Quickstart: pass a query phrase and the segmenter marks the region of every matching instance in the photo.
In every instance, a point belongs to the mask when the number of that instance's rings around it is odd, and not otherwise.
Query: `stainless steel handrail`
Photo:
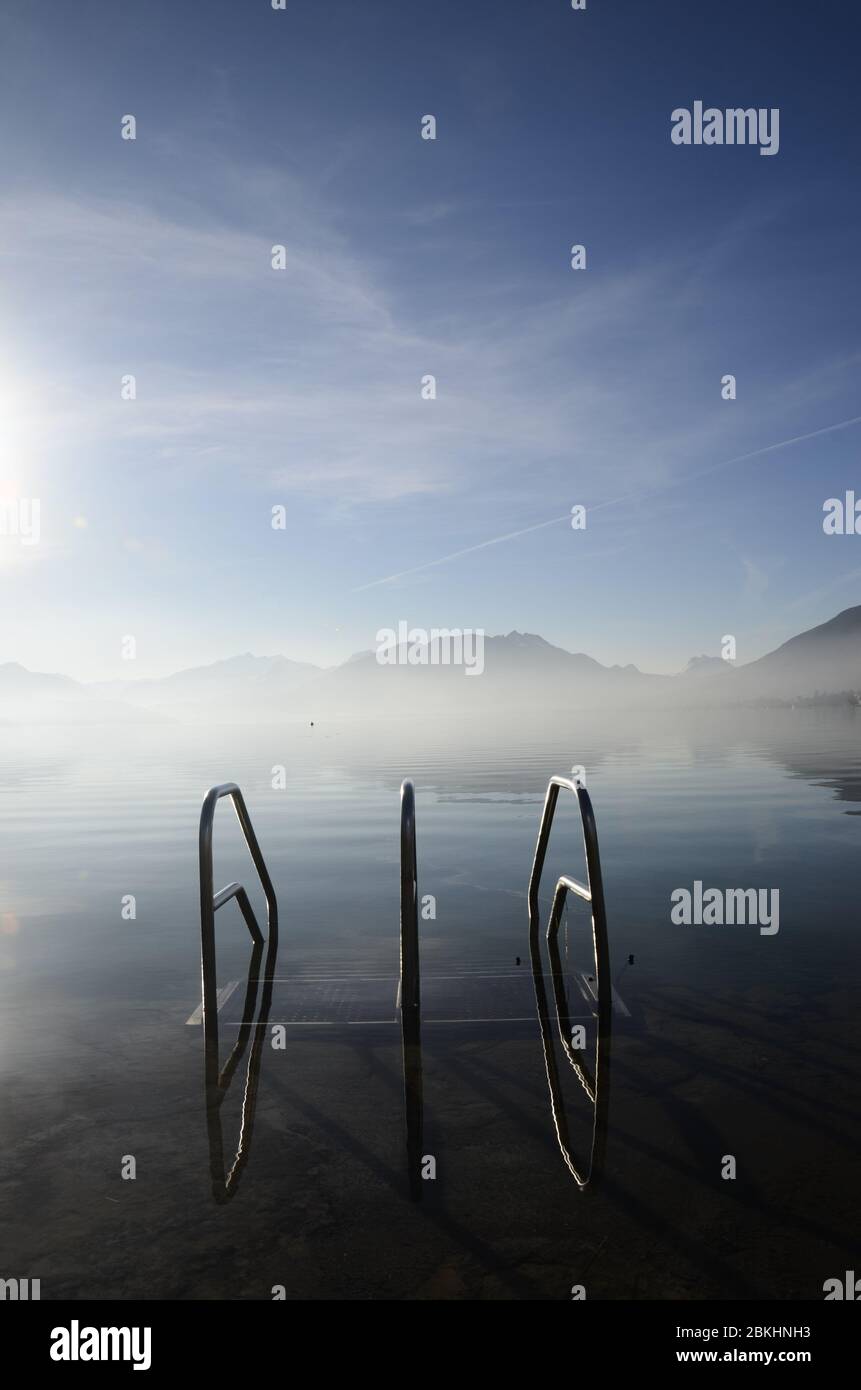
[[[205,1066],[205,1095],[213,1195],[218,1203],[228,1202],[234,1194],[250,1150],[263,1044],[271,1003],[278,943],[278,912],[275,892],[240,789],[234,782],[213,786],[204,798],[200,816],[199,837],[202,1002]],[[241,1027],[235,1044],[223,1069],[219,1065],[215,921],[215,913],[235,897],[253,942]],[[215,812],[221,798],[230,797],[266,899],[268,943],[260,1010],[252,1025],[264,940],[245,888],[235,881],[214,893],[212,843]],[[225,1173],[220,1116],[220,1108],[249,1040],[253,1038],[244,1087],[241,1126],[238,1145],[229,1173]]]
[[[580,814],[586,860],[587,884],[582,884],[565,874],[557,880],[547,931],[548,940],[557,933],[568,892],[572,892],[591,905],[594,962],[599,1019],[609,1023],[612,1005],[606,911],[595,817],[590,796],[585,786],[566,778],[552,776],[548,784],[528,891],[530,913],[537,914],[540,883],[560,789],[570,790],[575,796]]]
[[[267,906],[267,929],[270,936],[277,927],[277,902],[273,886],[240,789],[235,783],[226,783],[212,787],[205,796],[201,810],[199,832],[199,862],[201,929],[201,963],[203,1020],[216,1015],[216,978],[215,913],[235,896],[253,941],[257,945],[264,940],[243,885],[233,882],[215,893],[213,887],[213,866],[212,843],[215,812],[220,799],[230,797],[263,890]]]
[[[420,1009],[420,984],[418,928],[417,860],[414,785],[409,779],[404,779],[400,790],[401,803],[400,863],[401,875],[400,922],[400,1006]]]
[[[401,1017],[408,1174],[411,1197],[418,1202],[422,1196],[423,1086],[421,1042],[420,969],[419,951],[415,795],[413,783],[406,778],[401,787],[400,872],[401,881],[400,902],[400,973],[398,999]]]
[[[555,776],[548,783],[528,891],[530,945],[545,1060],[555,1127],[563,1158],[582,1190],[595,1178],[603,1163],[607,1128],[609,1089],[609,1053],[612,1013],[612,991],[606,911],[594,812],[587,788],[571,780]],[[589,1164],[585,1175],[573,1157],[551,1035],[538,936],[540,927],[538,893],[559,793],[563,788],[572,792],[577,798],[585,849],[587,885],[563,874],[557,881],[546,931],[555,999],[557,1024],[564,1052],[593,1106],[593,1132]],[[570,1045],[568,1033],[570,1023],[558,939],[559,927],[569,891],[591,906],[594,968],[597,1000],[597,1039],[594,1081]]]
[[[585,787],[570,779],[552,775],[548,784],[528,890],[530,907],[535,905],[554,816],[560,789],[570,790],[578,800],[586,852],[588,882],[586,887],[577,883],[576,891],[588,901],[594,896],[594,890],[597,885],[603,909],[603,901],[596,825],[590,797]]]

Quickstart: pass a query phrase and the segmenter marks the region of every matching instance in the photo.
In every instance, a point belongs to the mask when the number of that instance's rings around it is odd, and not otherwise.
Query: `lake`
[[[780,710],[658,718],[578,716],[414,726],[349,723],[245,727],[0,728],[0,1278],[40,1279],[42,1298],[449,1299],[822,1298],[822,1285],[857,1262],[859,1115],[859,876],[861,872],[861,710]],[[614,989],[604,1166],[580,1191],[556,1141],[560,1106],[575,1150],[589,1156],[593,1106],[558,1048],[561,1090],[552,1107],[530,960],[526,891],[547,779],[582,765],[598,821]],[[280,936],[264,1023],[250,938],[234,901],[216,914],[220,1060],[230,1074],[217,1115],[206,1103],[203,1028],[190,1020],[201,1002],[197,835],[203,792],[228,779],[240,784],[278,895]],[[399,783],[415,782],[422,983],[423,1160],[419,1202],[408,1184],[400,1029],[398,1025]],[[757,925],[676,925],[670,895],[697,882],[708,887],[779,891],[779,931],[764,935]],[[560,939],[566,979],[592,1048],[595,1029],[584,986],[593,968],[587,906],[569,901]],[[558,875],[585,876],[577,805],[562,796],[541,885],[542,936]],[[260,924],[266,924],[262,895],[228,802],[216,813],[215,882],[244,881]]]

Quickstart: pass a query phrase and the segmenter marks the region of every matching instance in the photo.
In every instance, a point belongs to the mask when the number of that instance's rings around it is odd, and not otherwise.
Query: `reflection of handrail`
[[[212,1039],[211,1032],[218,1024],[205,1022],[206,1112],[213,1197],[218,1204],[225,1204],[235,1195],[241,1174],[249,1158],[266,1030],[271,1005],[278,940],[276,928],[270,930],[260,1009],[253,1023],[263,944],[255,941],[251,956],[241,1022],[236,1042],[225,1065],[219,1073],[217,1035]],[[249,1040],[254,1035],[247,1067],[242,1103],[240,1130],[234,1159],[228,1172],[225,1167],[220,1109]]]
[[[408,1171],[411,1196],[417,1202],[422,1196],[423,1092],[421,1041],[420,977],[418,930],[417,860],[416,847],[415,798],[413,783],[407,779],[401,785],[400,870],[401,876],[400,913],[400,965],[399,1000],[401,1019]]]
[[[528,892],[531,956],[553,1118],[563,1158],[581,1189],[596,1177],[603,1163],[606,1138],[609,1091],[609,1052],[612,1011],[612,993],[606,913],[595,819],[587,788],[568,779],[553,776],[548,784]],[[572,1154],[549,1020],[539,941],[539,887],[559,793],[564,787],[577,797],[585,848],[587,876],[586,886],[565,875],[557,880],[547,931],[558,1028],[566,1056],[593,1105],[593,1132],[589,1167],[584,1177]],[[591,906],[594,965],[597,1002],[597,1034],[594,1082],[587,1067],[575,1055],[568,1038],[570,1023],[557,935],[568,893],[572,892]]]
[[[205,1064],[205,1095],[213,1194],[217,1202],[224,1203],[233,1197],[250,1148],[263,1043],[270,1009],[278,942],[278,916],[275,892],[240,789],[236,784],[229,783],[214,787],[206,794],[201,811],[199,837],[202,1003]],[[235,1045],[223,1069],[219,1069],[215,913],[235,897],[253,941],[242,1021]],[[229,795],[262,886],[267,906],[267,929],[268,943],[260,1009],[256,1022],[252,1023],[264,940],[243,884],[232,882],[215,894],[213,890],[213,868],[212,845],[214,818],[218,800]],[[253,1040],[246,1076],[239,1141],[231,1169],[225,1177],[220,1108],[253,1031]]]
[[[594,1104],[596,1099],[596,1085],[586,1063],[577,1053],[583,1050],[574,1048],[570,1040],[573,1033],[566,990],[564,969],[559,948],[558,930],[553,927],[552,915],[547,935],[548,951],[550,962],[550,974],[555,999],[557,1024],[560,1040],[565,1056],[581,1083],[590,1101]]]

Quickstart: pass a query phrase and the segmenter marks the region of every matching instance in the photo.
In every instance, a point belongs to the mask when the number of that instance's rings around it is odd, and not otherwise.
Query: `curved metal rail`
[[[205,797],[201,811],[199,833],[202,1003],[205,1064],[205,1094],[213,1196],[218,1203],[228,1202],[234,1194],[250,1150],[263,1044],[271,1003],[278,938],[277,898],[240,789],[234,782],[214,786]],[[253,941],[241,1027],[236,1042],[223,1069],[219,1068],[219,1050],[216,970],[215,913],[235,897]],[[215,812],[220,799],[230,797],[263,890],[267,907],[268,945],[260,1010],[253,1024],[264,938],[243,885],[235,881],[214,893],[212,843]],[[249,1040],[253,1039],[245,1080],[241,1127],[237,1149],[229,1173],[225,1170],[220,1109]]]
[[[609,1090],[609,1049],[612,1013],[612,992],[606,912],[594,811],[587,788],[569,779],[553,776],[548,784],[528,891],[531,954],[546,1067],[557,1138],[566,1163],[581,1189],[591,1182],[603,1164],[607,1125]],[[556,883],[547,930],[558,1029],[565,1055],[593,1105],[593,1136],[588,1170],[584,1174],[574,1158],[569,1139],[560,1082],[551,1035],[538,936],[540,924],[538,893],[559,793],[564,788],[576,796],[581,819],[586,861],[587,885],[563,874]],[[593,950],[597,1004],[597,1041],[594,1079],[570,1045],[570,1021],[557,935],[568,894],[573,893],[591,906]]]
[[[417,1202],[422,1196],[423,1088],[421,1045],[420,970],[418,931],[417,857],[416,848],[415,796],[413,783],[407,778],[401,785],[400,871],[401,879],[400,908],[400,973],[398,997],[401,1019],[408,1172],[411,1197]]]
[[[240,789],[235,783],[225,783],[211,788],[204,798],[200,816],[199,839],[202,998],[204,1023],[216,1014],[216,976],[215,913],[235,896],[254,943],[262,943],[263,938],[243,884],[232,882],[214,894],[212,843],[215,812],[220,798],[230,798],[262,886],[267,906],[267,924],[269,935],[277,926],[277,902],[273,886]]]

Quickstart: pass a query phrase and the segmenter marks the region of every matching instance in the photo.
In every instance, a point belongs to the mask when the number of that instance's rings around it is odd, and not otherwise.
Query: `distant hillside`
[[[829,621],[794,637],[772,652],[739,668],[737,672],[736,698],[791,698],[861,690],[861,605],[842,612]]]
[[[212,664],[184,670],[162,679],[129,680],[102,684],[90,688],[102,695],[121,699],[134,706],[171,715],[230,718],[247,708],[254,712],[268,708],[275,714],[301,685],[322,673],[322,669],[306,663],[294,662],[283,656],[259,657],[247,653]]]
[[[71,678],[63,675],[31,672],[17,662],[0,663],[0,699],[30,698],[41,695],[63,699],[68,698],[85,697],[87,689]]]
[[[680,673],[683,677],[694,677],[698,678],[716,676],[720,677],[734,669],[734,665],[720,657],[701,655],[690,659],[684,671]]]
[[[646,676],[633,667],[605,667],[587,655],[570,653],[549,643],[537,635],[514,632],[485,638],[482,675],[467,675],[463,667],[433,664],[439,653],[430,646],[428,665],[397,664],[381,666],[374,652],[363,653],[298,692],[306,701],[317,701],[320,708],[344,714],[371,710],[407,717],[414,713],[451,713],[504,708],[562,707],[587,703],[626,703],[663,678]]]
[[[439,665],[440,647],[401,651],[402,662],[382,665],[372,651],[357,654],[337,667],[324,669],[281,656],[257,657],[248,653],[155,680],[127,680],[86,686],[64,676],[29,672],[15,662],[0,666],[0,720],[7,722],[109,722],[151,719],[245,723],[346,716],[400,718],[519,711],[539,717],[544,710],[711,707],[771,700],[785,701],[861,690],[861,605],[787,641],[773,653],[739,667],[712,656],[698,656],[677,676],[649,676],[632,665],[606,667],[586,654],[569,652],[534,634],[516,632],[485,638],[482,675],[467,675],[463,666]]]
[[[32,672],[17,663],[0,663],[0,722],[16,724],[30,723],[43,724],[81,724],[92,725],[114,723],[150,722],[154,716],[137,709],[122,699],[101,696],[94,689],[63,675]]]

